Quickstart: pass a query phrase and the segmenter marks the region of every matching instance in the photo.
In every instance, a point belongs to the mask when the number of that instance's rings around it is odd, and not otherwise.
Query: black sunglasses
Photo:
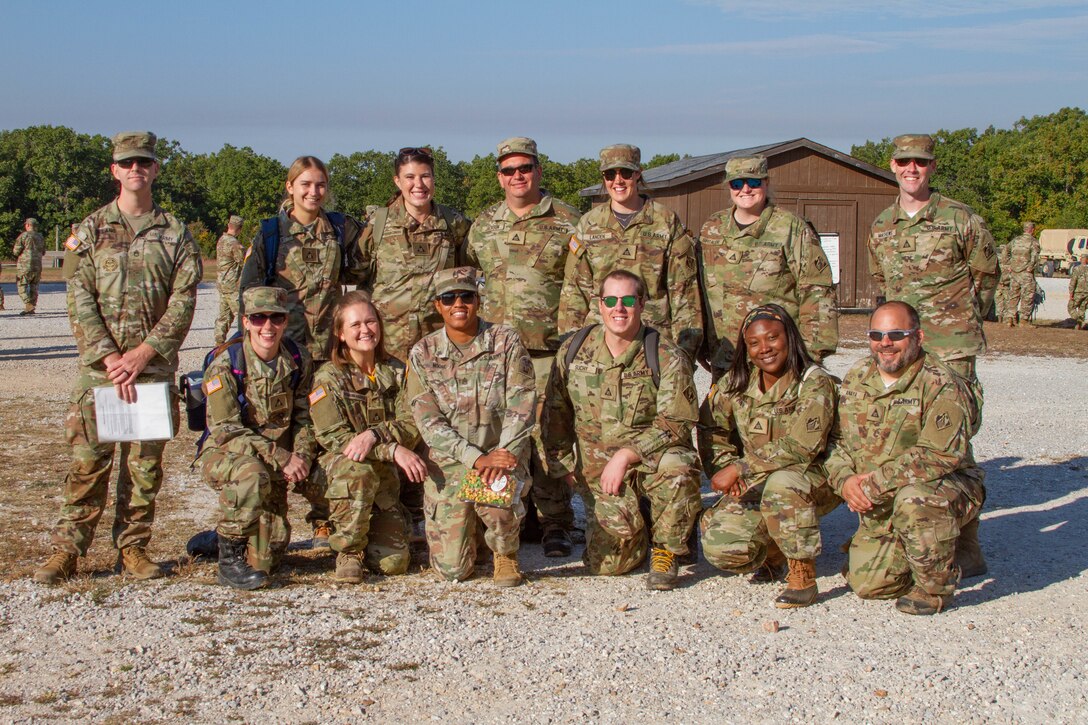
[[[433,158],[433,153],[431,149],[427,147],[404,147],[399,150],[398,156],[402,157],[421,156],[429,158]]]
[[[277,326],[282,325],[286,322],[287,316],[285,313],[275,312],[277,313],[255,313],[248,315],[249,322],[257,327],[262,327],[267,321],[271,321],[273,325]]]
[[[155,160],[141,157],[131,158],[114,162],[123,169],[130,169],[137,165],[141,168],[150,168],[155,162]]]
[[[630,180],[635,175],[636,171],[625,168],[619,169],[610,169],[603,171],[604,178],[609,181],[614,181],[618,173],[624,180]]]
[[[518,166],[504,167],[499,167],[499,173],[506,177],[511,177],[515,175],[515,173],[520,173],[524,176],[529,175],[535,167],[535,163],[530,162]]]
[[[465,304],[471,304],[475,302],[477,298],[477,293],[472,291],[460,290],[462,291],[448,292],[439,295],[435,298],[445,306],[452,306],[458,298]]]
[[[895,329],[886,331],[874,330],[868,330],[867,334],[868,338],[874,342],[881,342],[884,336],[887,336],[890,341],[895,342],[901,341],[917,331],[916,329]]]
[[[732,190],[741,191],[746,183],[750,189],[759,189],[763,184],[763,180],[758,178],[741,178],[739,179],[734,179],[728,182],[729,186]]]

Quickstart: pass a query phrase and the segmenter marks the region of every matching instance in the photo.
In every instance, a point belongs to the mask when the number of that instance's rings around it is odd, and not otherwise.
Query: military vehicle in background
[[[1046,229],[1039,235],[1040,247],[1040,253],[1038,274],[1046,277],[1050,277],[1057,273],[1068,274],[1072,265],[1083,255],[1088,253],[1088,229]]]

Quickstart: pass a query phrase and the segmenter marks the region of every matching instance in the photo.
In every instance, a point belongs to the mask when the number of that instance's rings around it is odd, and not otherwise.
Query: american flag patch
[[[220,376],[216,376],[205,382],[205,393],[210,395],[222,389],[223,385]]]
[[[319,386],[312,391],[308,398],[310,405],[312,406],[327,396],[326,390],[323,386]]]

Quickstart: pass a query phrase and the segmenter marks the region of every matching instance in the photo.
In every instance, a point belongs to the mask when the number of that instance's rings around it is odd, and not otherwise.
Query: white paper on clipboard
[[[130,404],[118,398],[114,385],[94,388],[96,420],[99,442],[113,442],[167,440],[174,437],[173,418],[170,408],[170,383],[135,384],[137,402]]]

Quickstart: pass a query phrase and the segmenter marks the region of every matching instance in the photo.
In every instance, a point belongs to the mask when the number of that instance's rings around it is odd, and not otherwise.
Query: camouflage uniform
[[[1004,277],[1007,270],[1009,282],[1007,310],[1009,321],[1015,321],[1018,312],[1021,323],[1029,321],[1033,310],[1036,285],[1034,273],[1040,254],[1040,245],[1038,239],[1026,232],[1011,240],[1007,246],[1008,262],[1002,269]]]
[[[836,350],[838,339],[838,322],[835,290],[828,261],[815,232],[805,220],[768,202],[758,221],[742,229],[733,218],[734,207],[713,214],[702,228],[699,239],[700,279],[706,318],[705,340],[707,353],[715,379],[720,378],[732,363],[735,341],[745,316],[755,307],[770,303],[782,305],[797,323],[807,347],[812,354],[822,359]]]
[[[532,362],[514,329],[480,320],[477,336],[463,349],[450,341],[445,328],[425,337],[412,348],[406,386],[412,413],[425,445],[423,454],[428,470],[425,492],[426,531],[432,567],[447,580],[464,580],[472,574],[476,556],[476,533],[479,520],[487,528],[483,535],[488,547],[497,554],[512,555],[519,549],[519,529],[525,509],[520,501],[510,509],[462,502],[458,496],[459,482],[480,456],[501,447],[520,460],[512,477],[526,483],[522,496],[531,486],[527,468],[536,411],[535,379]]]
[[[442,319],[434,309],[432,302],[434,295],[433,279],[437,272],[459,266],[458,253],[469,231],[470,222],[453,209],[436,204],[433,213],[421,224],[409,215],[403,199],[399,198],[389,205],[381,240],[373,239],[376,215],[371,216],[359,240],[360,253],[363,261],[360,288],[368,291],[384,323],[385,336],[383,342],[386,350],[395,358],[405,361],[413,345],[426,335],[442,328]]]
[[[145,342],[157,352],[138,377],[135,383],[168,382],[172,385],[174,428],[178,428],[177,392],[175,382],[179,349],[191,326],[202,269],[200,253],[183,222],[156,205],[141,229],[133,229],[114,201],[88,216],[66,243],[65,269],[68,314],[79,353],[79,372],[65,426],[66,439],[72,447],[73,460],[63,488],[64,505],[53,538],[54,549],[85,556],[106,501],[116,444],[98,442],[93,387],[112,385],[107,375],[104,359],[112,353],[124,354]],[[150,540],[155,499],[162,481],[162,454],[167,441],[138,441],[121,444],[113,539],[117,548],[145,547]]]
[[[799,381],[790,373],[765,392],[760,391],[759,370],[752,365],[748,390],[733,395],[719,391],[715,384],[700,411],[699,452],[708,478],[729,465],[739,466],[746,491],[740,498],[724,496],[700,518],[704,558],[716,567],[735,572],[750,572],[763,564],[772,538],[788,559],[814,559],[822,552],[819,519],[842,502],[829,487],[823,464],[828,437],[834,423],[837,395],[835,381],[819,367],[811,366]]]
[[[248,335],[244,335],[241,343],[246,367],[243,393],[247,404],[244,415],[240,404],[237,380],[232,373],[230,357],[224,349],[205,370],[203,385],[207,402],[207,426],[210,436],[199,458],[202,474],[210,487],[219,492],[220,516],[217,532],[225,537],[250,539],[250,556],[253,567],[268,572],[276,568],[290,541],[290,526],[287,516],[287,483],[281,471],[294,453],[311,465],[311,478],[315,477],[313,462],[318,451],[311,424],[307,396],[312,378],[312,365],[306,350],[300,346],[300,359],[297,364],[285,345],[281,345],[277,358],[269,363],[262,361],[252,349]],[[297,387],[291,388],[292,376],[299,369]]]
[[[647,537],[638,499],[645,496],[650,502],[652,546],[680,555],[688,553],[688,539],[700,508],[698,459],[690,438],[697,415],[697,397],[690,360],[676,345],[663,336],[659,338],[660,383],[655,389],[643,346],[644,327],[622,355],[614,359],[605,342],[605,329],[598,325],[586,338],[568,368],[565,357],[571,342],[568,338],[558,351],[544,407],[542,426],[550,475],[559,478],[574,473],[587,510],[587,542],[583,560],[592,574],[615,575],[630,571],[646,559]],[[612,455],[621,448],[629,448],[641,455],[641,461],[630,468],[619,495],[607,495],[601,491],[600,476]]]
[[[999,281],[995,294],[994,307],[994,314],[997,321],[1001,322],[1006,320],[1008,316],[1008,305],[1010,276],[1007,270],[1009,262],[1009,245],[1001,245],[997,250]]]
[[[860,597],[886,599],[905,594],[914,583],[931,596],[947,597],[953,593],[960,573],[953,563],[959,530],[977,517],[984,499],[983,471],[975,465],[970,442],[973,415],[963,380],[933,355],[924,352],[891,387],[886,387],[873,360],[867,358],[851,368],[840,387],[839,434],[833,437],[826,464],[832,487],[840,496],[846,480],[851,474],[876,472],[860,486],[875,507],[859,515],[859,529],[850,542],[848,583]]]
[[[557,319],[569,240],[581,215],[577,210],[545,193],[540,202],[521,218],[517,217],[503,201],[485,210],[471,226],[464,255],[467,264],[478,266],[484,271],[485,283],[481,318],[513,327],[532,358],[535,371],[539,418],[556,350],[560,343]],[[537,426],[530,462],[533,479],[533,495],[545,529],[553,527],[569,530],[574,525],[569,488],[564,482],[547,477],[544,463],[544,449]]]
[[[13,255],[17,257],[16,268],[16,279],[18,292],[25,305],[25,312],[30,313],[34,312],[38,298],[38,292],[42,269],[42,260],[45,250],[44,238],[36,231],[24,231],[17,239],[13,248]]]
[[[238,314],[239,304],[239,282],[245,251],[241,242],[231,234],[224,233],[217,242],[216,254],[217,264],[217,288],[219,295],[219,309],[214,328],[215,343],[220,345],[228,338],[230,329]]]
[[[1086,321],[1086,310],[1088,310],[1088,265],[1081,264],[1070,273],[1069,284],[1069,301],[1067,307],[1068,314],[1077,323],[1083,325]]]
[[[392,359],[376,363],[374,380],[354,365],[341,366],[331,361],[325,363],[316,374],[310,400],[312,418],[317,439],[325,451],[319,460],[327,478],[326,494],[335,530],[328,541],[335,552],[365,553],[366,564],[372,569],[388,575],[405,573],[410,561],[408,538],[408,516],[399,502],[400,481],[393,455],[397,444],[412,450],[419,442],[419,435],[403,394],[405,372],[404,363]],[[371,450],[366,460],[355,461],[342,455],[343,448],[357,435],[369,429],[377,433],[379,441]]]

